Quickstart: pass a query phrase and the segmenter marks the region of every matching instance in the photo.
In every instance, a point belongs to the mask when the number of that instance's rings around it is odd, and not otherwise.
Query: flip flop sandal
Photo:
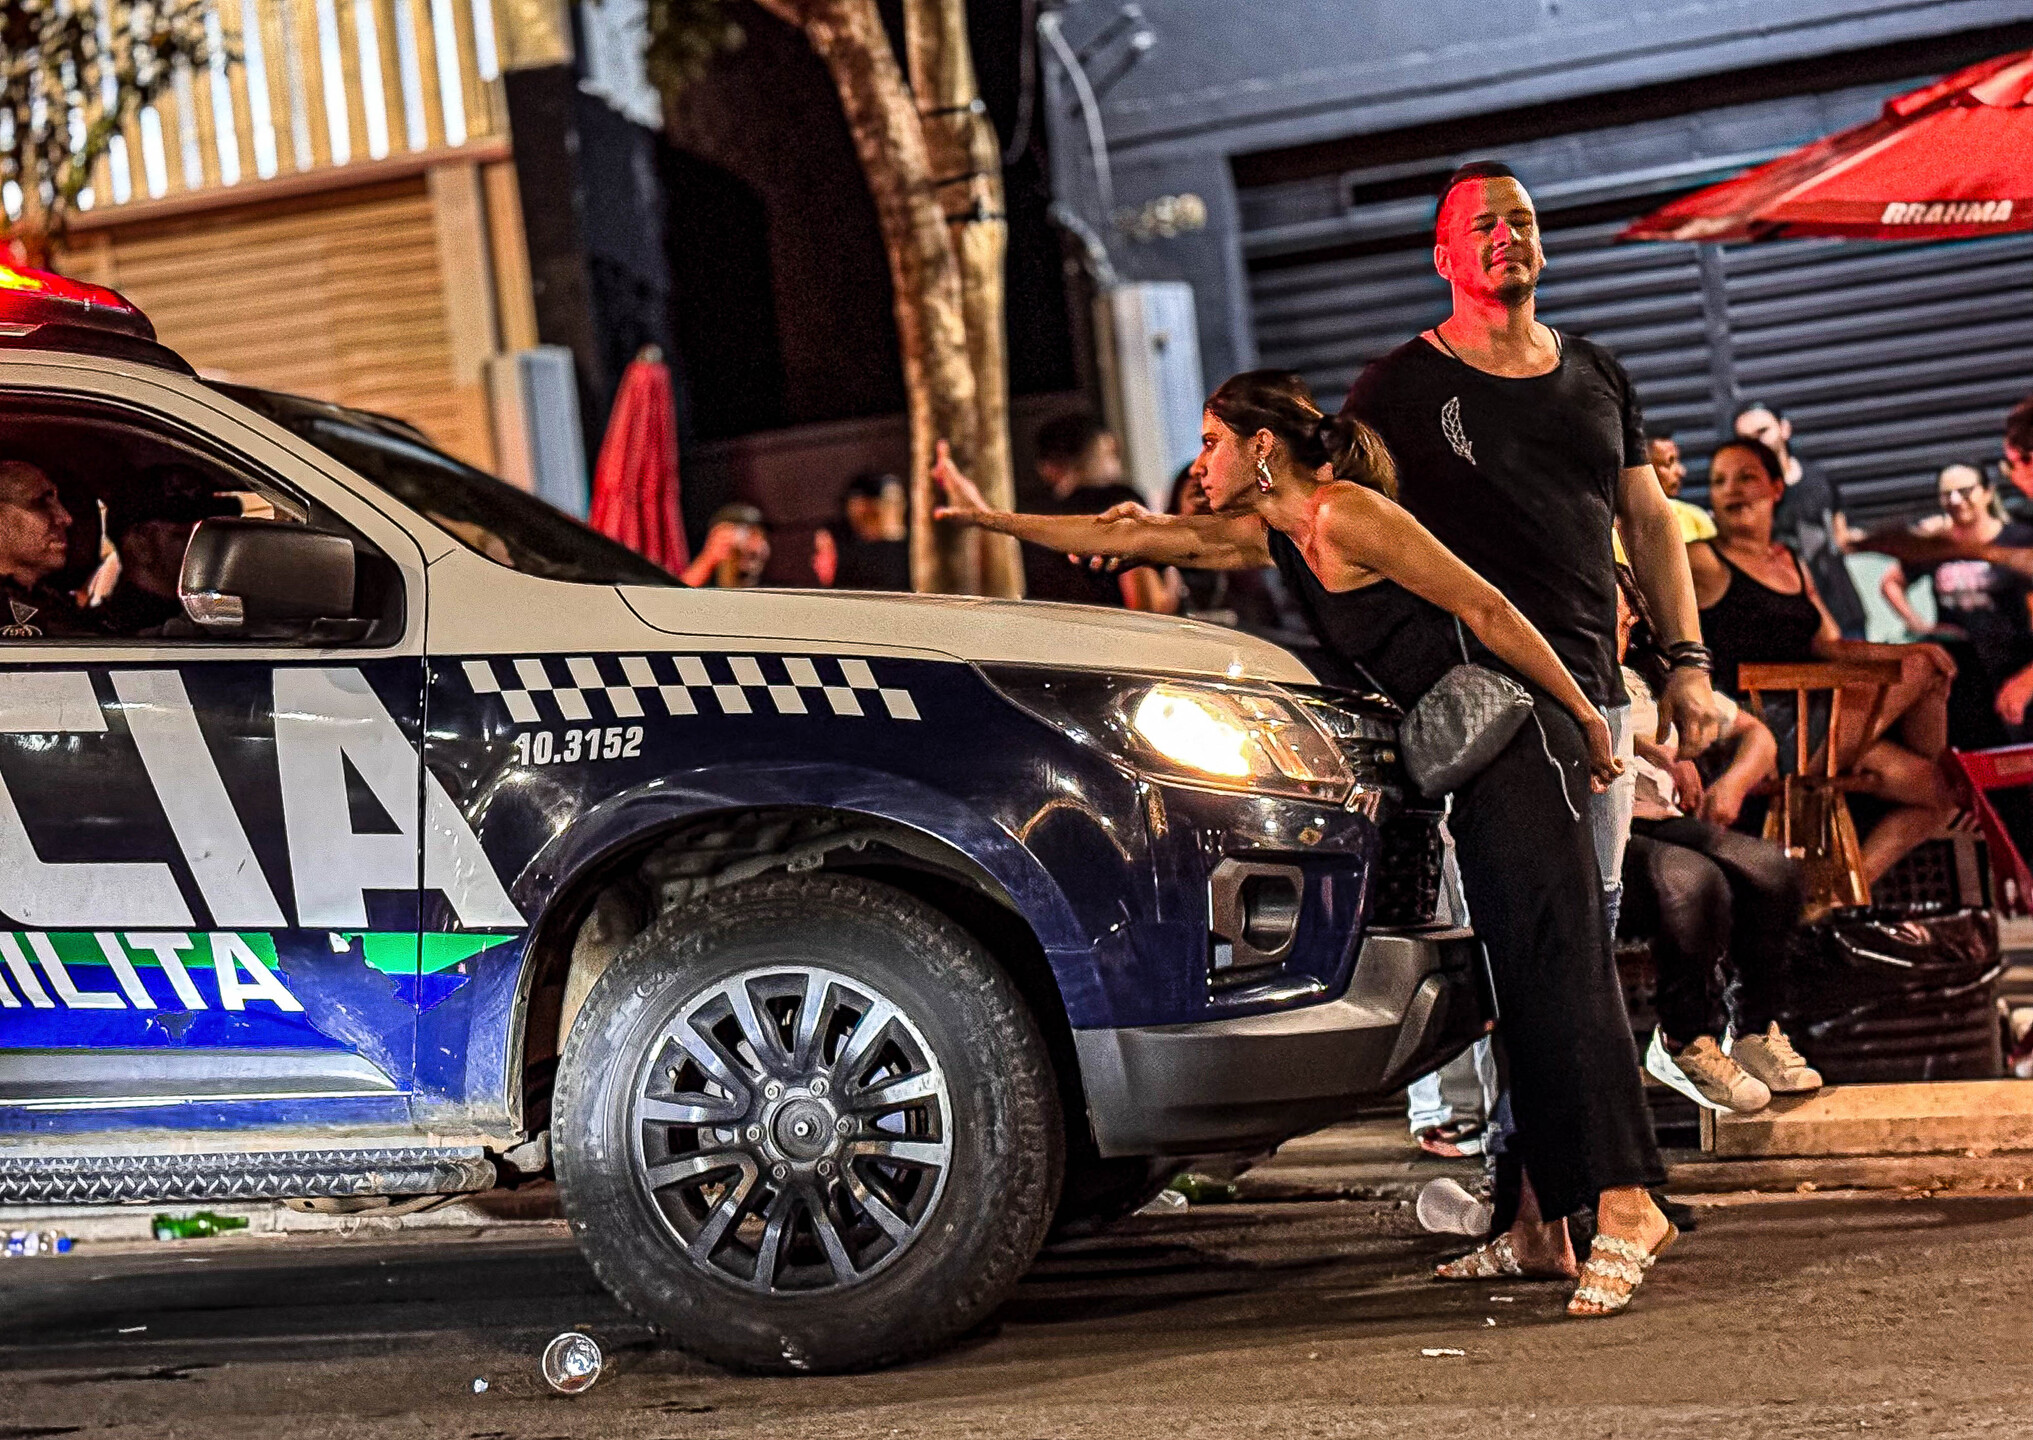
[[[1482,1153],[1481,1138],[1486,1127],[1479,1121],[1460,1121],[1440,1126],[1430,1127],[1419,1131],[1416,1138],[1421,1150],[1439,1158],[1464,1158]]]
[[[1436,1266],[1434,1278],[1446,1281],[1477,1281],[1500,1278],[1530,1280],[1565,1280],[1571,1277],[1557,1270],[1528,1270],[1518,1260],[1509,1235],[1506,1233],[1458,1259]]]
[[[1624,1311],[1661,1254],[1677,1239],[1680,1231],[1669,1222],[1666,1233],[1649,1253],[1632,1242],[1597,1232],[1567,1312],[1579,1318],[1601,1318]],[[1581,1305],[1595,1306],[1599,1309],[1576,1309]],[[1622,1285],[1621,1291],[1609,1288],[1611,1284]]]

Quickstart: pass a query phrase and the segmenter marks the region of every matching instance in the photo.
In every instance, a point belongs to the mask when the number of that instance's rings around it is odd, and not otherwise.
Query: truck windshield
[[[551,579],[585,583],[672,586],[680,582],[657,565],[526,492],[464,464],[431,447],[420,434],[399,421],[297,397],[223,384],[215,387],[307,441],[384,490],[469,549],[505,567]]]

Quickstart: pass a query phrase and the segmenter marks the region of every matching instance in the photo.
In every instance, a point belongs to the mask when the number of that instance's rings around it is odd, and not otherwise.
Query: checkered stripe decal
[[[909,690],[879,685],[867,661],[857,658],[640,655],[474,659],[463,662],[464,672],[476,695],[500,695],[512,720],[521,725],[546,722],[539,698],[547,696],[562,722],[595,720],[595,697],[615,719],[636,719],[652,713],[651,703],[673,718],[716,712],[701,707],[709,702],[722,715],[769,713],[798,716],[815,713],[822,704],[834,716],[866,717],[874,706],[891,720],[916,721],[921,718]],[[819,666],[827,666],[838,679],[824,679]],[[563,684],[556,677],[561,664],[567,677]],[[776,674],[765,675],[765,661]]]

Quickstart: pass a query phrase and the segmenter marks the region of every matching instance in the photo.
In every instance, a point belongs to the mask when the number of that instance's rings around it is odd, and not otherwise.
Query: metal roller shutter
[[[1840,487],[1851,519],[1867,519],[1932,505],[1934,479],[1941,466],[1957,460],[1995,460],[2000,454],[2003,413],[2033,389],[2033,234],[1920,246],[1829,241],[1796,241],[1721,249],[1736,394],[1781,406],[1793,421],[1798,446],[1824,463]]]
[[[162,339],[204,373],[368,409],[409,420],[453,454],[491,466],[493,451],[484,391],[457,382],[436,211],[424,177],[158,220],[105,226],[83,237],[65,260],[72,273],[121,290],[150,316]]]
[[[1662,184],[1610,170],[1591,179],[1588,211],[1548,211],[1540,318],[1610,346],[1633,375],[1649,422],[1673,429],[1690,459],[1690,495],[1703,494],[1706,456],[1743,400],[1767,400],[1791,416],[1799,449],[1827,465],[1855,522],[1932,508],[1934,476],[1947,462],[1998,458],[2002,417],[2033,385],[2033,235],[1933,245],[1792,241],[1731,247],[1613,243],[1626,221],[1689,187],[1688,176]],[[1430,203],[1389,200],[1324,216],[1320,181],[1244,192],[1245,251],[1260,364],[1305,374],[1323,404],[1336,404],[1362,366],[1445,316],[1448,292],[1431,267]]]

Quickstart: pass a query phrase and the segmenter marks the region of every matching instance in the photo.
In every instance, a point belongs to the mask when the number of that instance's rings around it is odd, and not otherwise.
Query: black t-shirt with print
[[[1982,560],[1964,559],[1914,567],[1908,578],[1915,582],[1924,577],[1933,582],[1938,624],[1961,628],[1993,685],[2021,669],[2033,656],[2033,622],[2029,622],[2028,595],[2033,592],[2033,581],[2011,570]],[[2033,548],[2033,525],[2012,521],[2003,527],[1993,543],[2006,548]]]
[[[1418,337],[1371,364],[1352,386],[1345,407],[1379,431],[1398,466],[1401,503],[1458,557],[1498,588],[1539,628],[1592,702],[1609,707],[1626,702],[1615,653],[1616,605],[1612,532],[1622,470],[1649,463],[1641,411],[1630,378],[1609,351],[1585,339],[1562,335],[1560,364],[1543,376],[1507,379],[1475,369]]]

